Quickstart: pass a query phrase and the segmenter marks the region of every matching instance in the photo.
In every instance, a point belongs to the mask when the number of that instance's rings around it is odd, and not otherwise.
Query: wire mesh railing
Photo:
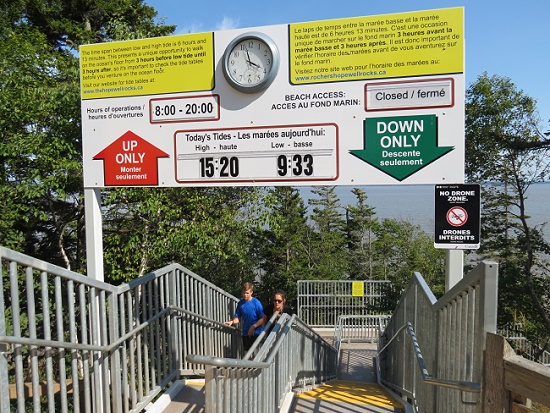
[[[525,336],[523,332],[521,323],[513,326],[508,325],[498,328],[498,334],[504,337],[516,352],[519,355],[527,359],[550,367],[550,352],[533,343],[528,339]]]
[[[390,282],[386,280],[299,280],[297,286],[298,298],[297,312],[299,318],[312,327],[334,327],[337,323],[338,317],[345,315],[372,315],[385,296],[384,291],[390,286]]]

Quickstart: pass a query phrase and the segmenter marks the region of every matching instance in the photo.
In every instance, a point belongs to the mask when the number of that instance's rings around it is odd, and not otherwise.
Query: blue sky
[[[489,74],[509,77],[519,90],[536,99],[544,130],[550,129],[548,121],[550,117],[550,50],[550,0],[528,0],[521,2],[509,0],[348,0],[331,1],[323,0],[282,0],[261,2],[200,0],[191,2],[179,0],[144,0],[147,4],[155,8],[168,24],[177,25],[176,34],[180,34],[321,20],[395,13],[453,7],[465,7],[466,65],[466,82],[467,86],[485,71]]]

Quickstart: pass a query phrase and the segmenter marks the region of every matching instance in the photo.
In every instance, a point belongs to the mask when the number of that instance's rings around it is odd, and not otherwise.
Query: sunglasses
[[[273,302],[277,303],[281,303],[284,301],[275,299],[274,298]]]

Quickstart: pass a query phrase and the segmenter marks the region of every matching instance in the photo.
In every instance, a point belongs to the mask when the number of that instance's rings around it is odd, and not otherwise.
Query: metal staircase
[[[366,314],[339,317],[331,338],[321,334],[299,318],[286,315],[270,321],[274,326],[270,335],[260,338],[252,360],[240,360],[240,331],[222,324],[235,309],[237,299],[182,266],[174,264],[119,286],[113,286],[0,247],[0,412],[138,412],[159,410],[162,400],[174,401],[181,387],[193,390],[190,378],[204,377],[204,407],[207,412],[239,412],[318,411],[326,401],[334,410],[366,396],[365,383],[384,384],[383,392],[397,404],[390,407],[398,411],[407,407],[393,397],[391,392],[412,405],[416,411],[482,412],[483,392],[466,392],[463,383],[481,384],[484,368],[485,334],[496,330],[497,265],[484,262],[437,301],[420,275],[415,273],[390,319]],[[342,394],[344,386],[351,392],[344,400],[329,399],[331,394]],[[363,386],[360,396],[352,392],[349,378]],[[196,396],[202,392],[200,385],[192,393]],[[365,402],[360,409],[375,408]],[[314,410],[303,410],[305,404]],[[404,331],[414,331],[413,337]]]

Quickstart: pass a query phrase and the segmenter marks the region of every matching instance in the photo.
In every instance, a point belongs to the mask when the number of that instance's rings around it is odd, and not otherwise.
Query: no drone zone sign
[[[480,246],[480,186],[477,184],[459,184],[455,185],[435,185],[435,221],[434,244],[435,248],[450,249],[478,249]]]

